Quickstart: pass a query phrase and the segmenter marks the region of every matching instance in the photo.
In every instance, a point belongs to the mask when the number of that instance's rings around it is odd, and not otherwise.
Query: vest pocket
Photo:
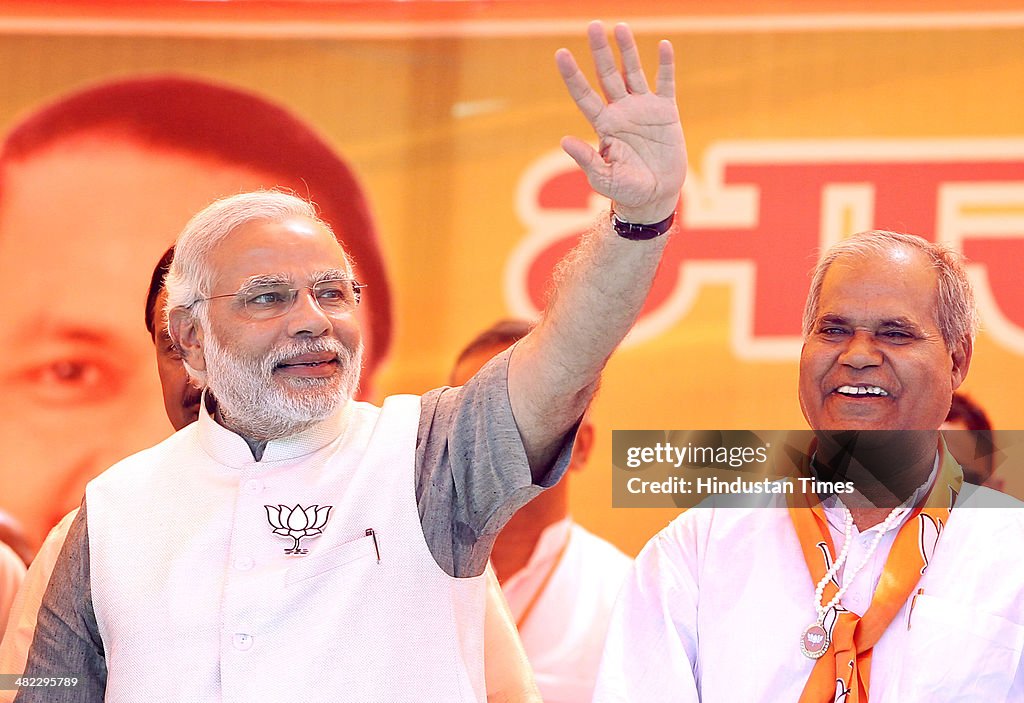
[[[308,579],[316,577],[326,572],[339,568],[356,561],[371,557],[376,558],[376,547],[373,535],[367,535],[331,548],[314,556],[304,557],[301,562],[289,568],[285,576],[285,586]]]

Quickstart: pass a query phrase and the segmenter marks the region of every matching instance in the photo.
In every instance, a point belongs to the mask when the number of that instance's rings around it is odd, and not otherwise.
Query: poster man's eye
[[[85,404],[101,402],[107,399],[115,390],[116,380],[112,371],[102,360],[83,356],[63,356],[26,368],[15,376],[19,389],[26,397],[41,402],[63,405]]]

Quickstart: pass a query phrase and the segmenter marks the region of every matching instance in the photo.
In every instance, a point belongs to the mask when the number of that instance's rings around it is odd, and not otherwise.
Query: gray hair
[[[167,302],[163,312],[165,325],[171,310],[179,307],[188,309],[204,328],[209,329],[209,320],[205,306],[194,304],[212,295],[214,273],[209,264],[209,257],[214,248],[240,226],[256,221],[276,223],[297,217],[309,219],[322,226],[334,236],[330,226],[318,216],[316,206],[311,202],[282,190],[262,190],[239,194],[217,200],[192,217],[178,237],[174,248],[175,254],[166,278]],[[198,385],[205,385],[205,372],[184,363],[189,375]],[[345,253],[347,266],[352,264]]]
[[[937,275],[937,297],[935,318],[947,348],[951,350],[958,344],[975,336],[979,325],[975,297],[964,267],[964,256],[945,245],[930,242],[916,235],[880,230],[873,230],[857,234],[832,246],[822,255],[813,271],[811,285],[803,315],[803,334],[805,338],[811,333],[817,315],[824,278],[831,265],[841,257],[852,256],[863,257],[884,254],[895,249],[903,248],[921,251],[928,257]]]

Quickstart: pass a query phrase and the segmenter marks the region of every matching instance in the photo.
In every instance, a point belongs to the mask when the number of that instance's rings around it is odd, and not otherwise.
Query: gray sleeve
[[[576,427],[568,433],[557,458],[539,483],[534,484],[522,441],[512,413],[508,394],[507,375],[511,349],[492,358],[464,387],[435,389],[422,396],[416,452],[416,494],[421,524],[428,545],[437,563],[450,575],[458,577],[476,576],[483,572],[496,536],[516,511],[547,488],[556,484],[568,468]]]
[[[86,506],[84,500],[80,511],[73,521],[55,565],[39,609],[37,622],[25,667],[25,677],[76,677],[79,683],[73,687],[21,687],[14,703],[101,703],[104,698],[107,671],[102,641],[99,633],[91,598]]]

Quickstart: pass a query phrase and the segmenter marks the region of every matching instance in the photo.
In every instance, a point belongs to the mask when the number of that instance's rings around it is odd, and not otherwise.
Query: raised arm
[[[556,287],[540,325],[517,346],[510,363],[508,384],[512,409],[535,477],[539,477],[553,460],[565,434],[581,416],[594,391],[603,366],[636,319],[649,290],[669,235],[639,241],[619,235],[606,215],[556,269]],[[633,36],[626,25],[617,25],[613,32],[622,58],[620,71],[602,24],[594,21],[588,29],[590,47],[603,96],[593,89],[567,49],[556,52],[556,63],[571,96],[598,136],[599,152],[578,137],[563,137],[562,147],[585,172],[593,189],[611,200],[611,209],[622,222],[646,225],[661,223],[674,214],[686,171],[685,146],[674,94],[674,66],[672,45],[661,41],[655,89],[652,93],[644,75]]]

